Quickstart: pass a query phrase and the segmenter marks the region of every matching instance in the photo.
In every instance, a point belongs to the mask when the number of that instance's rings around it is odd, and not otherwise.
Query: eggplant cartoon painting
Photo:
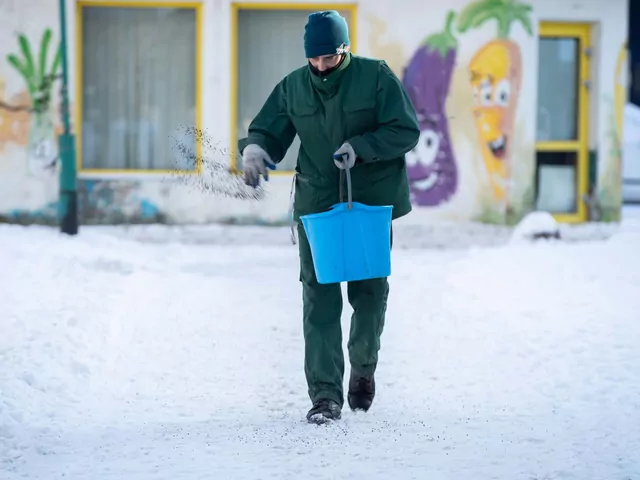
[[[451,31],[455,14],[451,11],[447,17],[445,31],[428,36],[413,55],[403,74],[403,84],[411,100],[418,117],[420,130],[420,138],[415,148],[406,154],[407,169],[413,203],[420,206],[436,206],[447,202],[455,193],[458,187],[458,169],[454,155],[445,107],[457,55],[457,42]]]
[[[529,35],[533,34],[530,14],[532,7],[514,0],[478,0],[471,3],[461,11],[457,19],[457,30],[463,33],[469,30],[483,26],[486,21],[493,20],[497,23],[498,31],[497,38],[481,46],[472,57],[468,65],[468,73],[474,96],[473,113],[481,152],[495,201],[503,205],[508,202],[511,177],[511,168],[514,127],[523,72],[522,58],[519,45],[509,38],[511,26],[518,21]]]

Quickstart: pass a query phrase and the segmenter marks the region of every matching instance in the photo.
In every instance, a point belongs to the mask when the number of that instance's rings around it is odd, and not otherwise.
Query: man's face
[[[327,55],[317,57],[309,58],[309,61],[313,67],[322,72],[328,70],[337,66],[341,59],[341,55],[337,54]]]

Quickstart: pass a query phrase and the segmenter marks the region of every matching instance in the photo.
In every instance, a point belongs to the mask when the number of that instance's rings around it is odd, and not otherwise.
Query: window
[[[79,132],[81,169],[86,170],[134,172],[139,171],[192,170],[197,168],[195,157],[195,135],[186,136],[184,128],[199,125],[199,79],[197,34],[199,6],[191,4],[175,8],[154,5],[130,7],[125,3],[113,2],[107,6],[84,3],[79,6],[79,29],[78,37],[80,52],[79,64],[81,95]],[[172,137],[180,142],[187,152],[179,154],[172,147]],[[182,138],[175,138],[182,133]]]
[[[539,41],[539,62],[540,66],[538,76],[538,108],[537,141],[572,141],[578,139],[579,112],[580,60],[580,38],[570,37],[542,37]]]

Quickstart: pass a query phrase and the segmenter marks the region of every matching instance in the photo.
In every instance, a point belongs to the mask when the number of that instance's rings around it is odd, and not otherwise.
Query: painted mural
[[[444,31],[428,36],[415,52],[404,72],[403,84],[415,108],[421,133],[418,143],[414,149],[406,155],[407,168],[413,204],[421,206],[436,206],[448,201],[456,193],[458,186],[458,171],[449,129],[449,123],[446,111],[446,100],[449,94],[451,80],[456,60],[457,40],[451,32],[455,13],[449,11]]]
[[[626,42],[620,47],[617,57],[613,80],[614,90],[613,98],[604,98],[607,111],[606,133],[608,142],[603,157],[599,174],[597,204],[600,221],[619,221],[620,217],[622,201],[622,166],[624,107],[626,102],[627,90],[627,66],[628,52]]]
[[[497,26],[497,37],[480,47],[473,56],[467,68],[475,102],[472,108],[475,120],[479,145],[490,182],[495,202],[505,209],[509,208],[513,143],[518,102],[523,74],[522,58],[519,45],[509,38],[511,28],[515,22],[520,23],[529,36],[534,35],[530,17],[532,6],[512,0],[479,0],[468,5],[460,14],[458,21],[458,29],[462,34],[474,28],[479,28],[489,21],[494,21]]]
[[[21,158],[24,168],[10,168],[6,178],[15,177],[17,184],[15,191],[19,195],[36,198],[28,208],[10,208],[0,212],[0,221],[27,224],[56,224],[58,212],[58,179],[59,167],[57,142],[62,130],[59,113],[54,106],[54,99],[59,98],[54,88],[61,73],[61,51],[59,45],[52,49],[52,29],[45,29],[37,44],[37,51],[25,34],[18,34],[16,50],[6,55],[6,65],[23,82],[17,93],[8,96],[7,82],[0,69],[0,171],[4,170],[1,162],[11,159]],[[155,204],[140,195],[141,182],[135,181],[78,179],[79,215],[83,223],[142,223],[163,221],[164,217]],[[8,195],[8,188],[2,195]]]
[[[28,93],[24,92],[14,95],[10,98],[7,98],[6,89],[6,82],[4,78],[0,77],[0,154],[4,153],[9,144],[14,144],[23,146],[28,144],[30,112],[30,107],[25,107],[29,101]]]
[[[57,160],[57,150],[55,117],[52,107],[52,90],[60,68],[60,47],[56,48],[52,62],[49,57],[49,48],[52,37],[51,29],[46,29],[40,40],[38,51],[34,53],[29,39],[23,34],[18,34],[18,52],[8,54],[6,58],[9,65],[17,72],[24,82],[26,89],[7,100],[5,99],[6,81],[2,80],[2,88],[0,88],[0,151],[4,151],[7,143],[13,143],[29,147],[27,166],[29,173],[36,176],[54,171]]]
[[[165,217],[155,204],[140,195],[140,182],[136,181],[110,180],[95,180],[83,179],[78,182],[78,194],[79,216],[84,224],[160,223],[165,221]],[[39,208],[26,210],[15,209],[7,212],[3,215],[8,222],[22,224],[57,224],[58,201],[56,199]]]
[[[3,183],[0,214],[2,220],[11,221],[13,206],[38,209],[57,198],[58,182],[58,158],[57,137],[62,129],[54,108],[55,88],[60,72],[60,47],[52,45],[52,30],[47,29],[34,40],[22,33],[17,34],[15,42],[3,42],[2,47],[6,47],[3,57],[5,61],[0,63],[0,170]],[[54,209],[52,219],[57,214]]]
[[[471,176],[477,192],[476,220],[500,223],[508,222],[517,207],[516,218],[532,207],[532,168],[515,180],[513,171],[514,147],[518,142],[516,123],[518,103],[523,76],[523,64],[520,46],[510,37],[514,25],[520,25],[528,36],[533,36],[532,6],[515,0],[477,0],[466,5],[458,12],[452,10],[447,13],[443,30],[430,34],[417,46],[402,72],[402,80],[416,110],[420,124],[421,136],[417,146],[406,155],[413,204],[424,207],[442,207],[456,199],[457,194],[468,195],[469,179],[466,186],[461,186],[461,175]],[[476,49],[464,64],[460,66],[460,45],[466,34],[478,29],[486,29],[487,25],[495,25],[496,30],[491,39]],[[474,157],[472,169],[460,162],[460,154],[456,151],[463,140],[472,145],[470,154]],[[463,127],[461,117],[467,114],[461,110],[468,110],[473,122],[473,133]],[[466,77],[465,85],[454,85],[456,72],[463,70]],[[524,181],[530,185],[521,186],[514,195],[511,185]],[[379,39],[375,38],[375,45],[383,56],[385,52]],[[513,206],[512,199],[517,193],[520,197]],[[455,128],[459,142],[452,138]]]

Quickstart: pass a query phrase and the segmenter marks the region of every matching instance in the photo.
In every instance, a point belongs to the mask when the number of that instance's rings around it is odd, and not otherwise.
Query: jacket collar
[[[315,88],[322,91],[327,92],[335,88],[338,84],[350,62],[352,53],[348,52],[339,67],[326,76],[321,77],[314,74],[309,70],[312,82]]]

